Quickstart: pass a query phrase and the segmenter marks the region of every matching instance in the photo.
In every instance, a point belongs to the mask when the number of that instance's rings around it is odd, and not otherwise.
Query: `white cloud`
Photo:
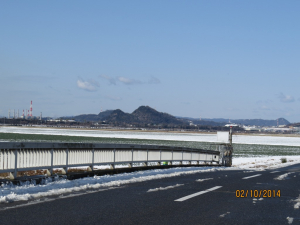
[[[97,82],[93,80],[85,81],[81,79],[78,79],[77,81],[77,85],[78,87],[87,91],[96,91],[99,86],[98,82]]]
[[[138,80],[128,78],[124,77],[118,77],[118,80],[123,83],[127,85],[137,84],[141,84],[142,82]]]
[[[115,78],[110,77],[106,75],[100,75],[100,77],[105,79],[109,81],[110,84],[116,85],[116,81]]]
[[[293,96],[285,95],[282,93],[281,92],[278,96],[278,98],[279,98],[281,102],[288,103],[294,102],[295,100]]]

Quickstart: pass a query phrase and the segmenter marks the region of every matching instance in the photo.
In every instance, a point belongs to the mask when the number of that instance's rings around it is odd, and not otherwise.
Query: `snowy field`
[[[90,177],[74,180],[67,180],[63,179],[54,181],[46,180],[45,184],[41,185],[37,185],[25,183],[21,186],[16,186],[9,184],[3,184],[0,189],[0,203],[5,203],[19,201],[26,201],[30,200],[32,204],[39,203],[39,199],[54,196],[59,196],[62,198],[75,196],[93,192],[102,191],[113,188],[120,188],[127,184],[134,183],[179,176],[189,174],[193,174],[207,172],[207,179],[195,180],[198,182],[205,182],[210,179],[208,173],[216,171],[243,170],[247,172],[259,171],[269,169],[276,169],[285,166],[292,165],[296,163],[300,163],[300,156],[294,156],[292,157],[287,157],[287,163],[281,163],[280,158],[282,157],[266,157],[257,159],[253,158],[240,158],[236,160],[233,160],[233,167],[193,167],[181,168],[159,169],[112,175],[98,176]],[[174,186],[162,187],[158,187],[154,189],[150,189],[149,192],[154,191],[162,191],[180,186],[182,184],[177,184]],[[278,179],[285,179],[281,178],[278,175]]]
[[[0,133],[8,133],[31,134],[56,135],[72,136],[93,137],[120,138],[133,139],[159,140],[182,141],[205,142],[217,142],[217,137],[215,133],[211,134],[187,133],[179,133],[157,132],[146,132],[124,131],[114,131],[92,130],[68,129],[37,128],[15,127],[0,127]],[[287,137],[260,135],[233,135],[233,143],[240,144],[272,145],[291,146],[300,146],[300,137]]]

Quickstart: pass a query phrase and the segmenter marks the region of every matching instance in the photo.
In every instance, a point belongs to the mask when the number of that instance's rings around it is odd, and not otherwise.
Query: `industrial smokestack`
[[[31,100],[30,109],[30,117],[32,117],[32,102]]]

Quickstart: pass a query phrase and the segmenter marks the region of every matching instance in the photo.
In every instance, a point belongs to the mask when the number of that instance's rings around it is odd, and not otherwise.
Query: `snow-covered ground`
[[[15,201],[35,200],[43,197],[47,197],[55,195],[66,195],[73,196],[95,191],[101,191],[106,189],[119,187],[131,183],[140,182],[157,179],[180,176],[186,174],[192,174],[206,172],[210,172],[222,170],[244,170],[248,172],[259,170],[274,169],[298,163],[300,163],[300,156],[281,156],[267,156],[247,157],[233,158],[233,167],[191,167],[183,168],[161,169],[136,172],[113,175],[102,176],[98,176],[74,180],[59,180],[52,182],[48,181],[43,185],[39,185],[27,184],[22,186],[4,185],[0,188],[0,203]],[[161,140],[190,141],[199,142],[216,142],[216,134],[181,133],[153,132],[117,131],[87,130],[38,128],[0,127],[0,133],[14,133],[33,134],[54,135],[77,136],[98,137],[119,138],[138,139]],[[300,146],[300,137],[286,137],[259,135],[233,135],[233,143],[248,144],[276,145],[285,146]],[[288,163],[282,163],[280,158],[286,158]],[[157,191],[172,187],[157,187]],[[205,179],[201,182],[207,182]]]
[[[25,184],[22,186],[16,186],[9,184],[3,184],[0,189],[0,203],[4,203],[16,201],[38,200],[39,198],[57,195],[71,196],[84,194],[90,192],[102,191],[107,189],[121,187],[127,184],[171,177],[181,176],[187,174],[193,174],[207,172],[234,170],[245,170],[245,172],[257,171],[268,169],[274,169],[298,163],[300,163],[300,156],[286,156],[287,163],[281,163],[280,157],[276,156],[276,157],[250,158],[239,158],[233,161],[233,167],[193,167],[181,168],[159,169],[112,175],[90,177],[74,180],[59,180],[51,182],[49,181],[43,185]],[[167,187],[157,187],[157,190],[163,190]],[[178,185],[173,186],[177,187]]]
[[[74,136],[91,137],[121,138],[132,139],[164,140],[181,141],[210,142],[217,142],[217,137],[215,133],[211,134],[187,133],[181,133],[159,132],[146,132],[124,131],[114,131],[92,130],[68,129],[37,128],[15,127],[0,127],[0,133],[10,133],[33,134],[56,135]],[[265,135],[233,135],[233,143],[244,144],[252,144],[271,145],[294,146],[300,146],[300,137],[269,136]]]

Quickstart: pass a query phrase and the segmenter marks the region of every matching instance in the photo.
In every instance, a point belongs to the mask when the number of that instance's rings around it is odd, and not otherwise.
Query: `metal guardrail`
[[[185,160],[189,163],[202,161],[205,162],[215,162],[219,163],[220,152],[210,150],[163,146],[147,145],[113,144],[99,144],[77,143],[53,143],[15,142],[0,142],[0,173],[10,172],[12,179],[17,178],[17,171],[25,171],[41,169],[47,169],[48,175],[52,175],[55,168],[63,168],[63,173],[67,173],[69,167],[88,166],[90,171],[94,171],[94,166],[105,165],[110,165],[113,170],[116,164],[128,164],[131,168],[134,163],[142,163],[147,167],[151,162],[155,162],[161,165],[161,162],[167,162],[171,164],[178,161],[181,165]]]

